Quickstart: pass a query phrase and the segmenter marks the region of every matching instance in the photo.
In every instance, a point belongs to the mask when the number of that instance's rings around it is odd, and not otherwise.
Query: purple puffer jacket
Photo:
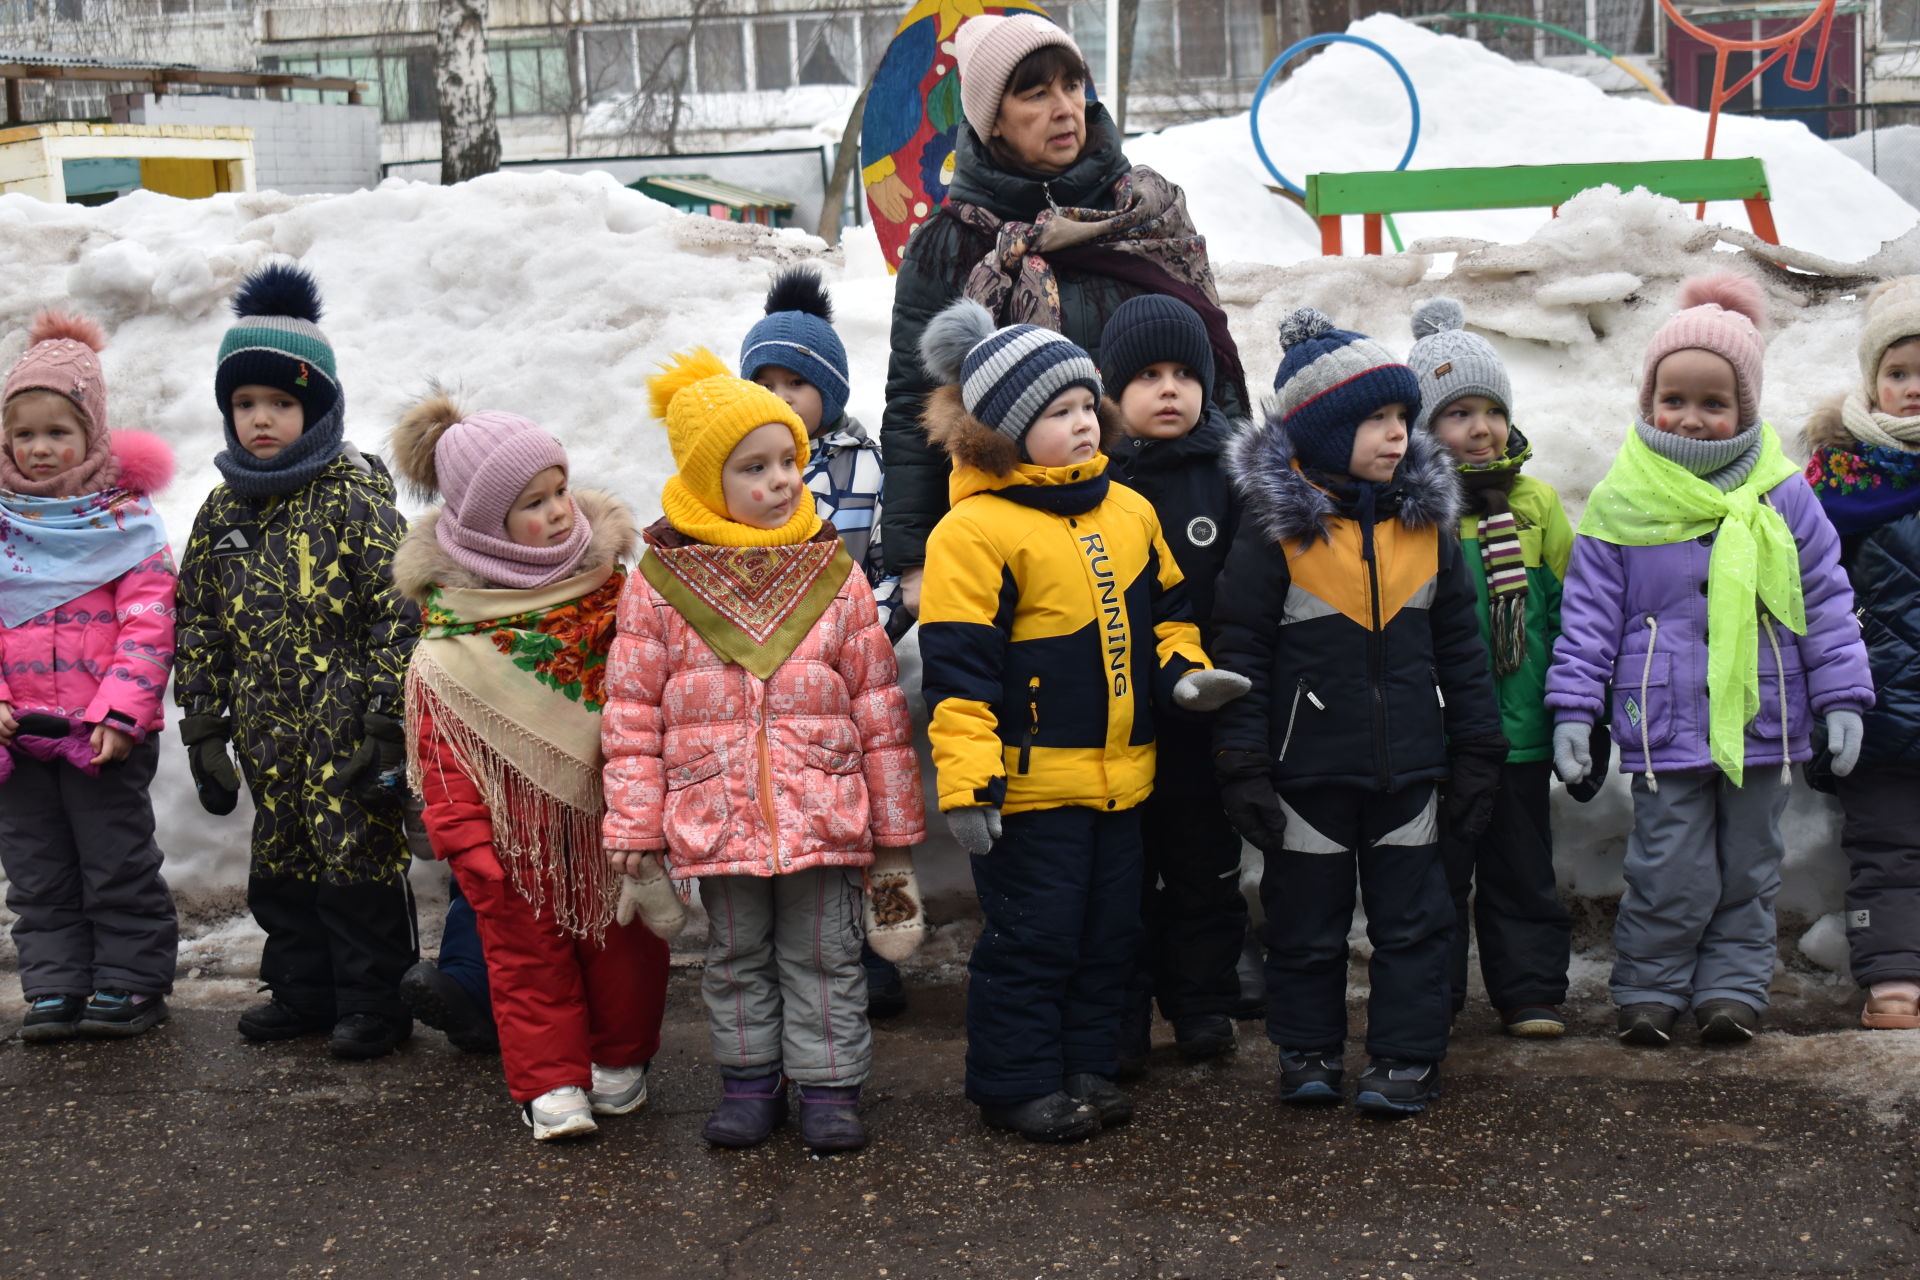
[[[1562,600],[1562,629],[1547,682],[1546,704],[1557,721],[1600,718],[1609,684],[1612,688],[1611,724],[1624,772],[1658,771],[1711,768],[1707,690],[1707,578],[1713,533],[1674,544],[1627,548],[1584,535],[1576,538]],[[1848,581],[1839,564],[1839,540],[1803,476],[1794,475],[1773,488],[1764,499],[1783,516],[1798,545],[1808,633],[1800,637],[1763,614],[1759,638],[1759,708],[1747,730],[1745,764],[1750,767],[1808,760],[1813,718],[1841,708],[1863,713],[1874,701],[1872,680]]]

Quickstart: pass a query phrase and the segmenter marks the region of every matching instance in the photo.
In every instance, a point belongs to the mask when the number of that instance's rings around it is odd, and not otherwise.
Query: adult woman
[[[1203,240],[1193,231],[1181,190],[1150,169],[1130,167],[1109,114],[1085,99],[1086,66],[1068,34],[1036,14],[970,17],[955,34],[963,113],[949,198],[912,236],[897,275],[882,447],[888,473],[882,537],[889,571],[901,573],[903,602],[916,613],[926,537],[947,507],[948,460],[927,443],[920,422],[921,401],[933,387],[919,360],[919,335],[929,319],[962,293],[984,304],[1001,324],[1026,322],[1056,329],[1095,356],[1106,319],[1127,298],[1147,292],[1171,293],[1195,308],[1206,319],[1218,371],[1213,395],[1231,417],[1244,416],[1248,401],[1237,355],[1216,296]]]

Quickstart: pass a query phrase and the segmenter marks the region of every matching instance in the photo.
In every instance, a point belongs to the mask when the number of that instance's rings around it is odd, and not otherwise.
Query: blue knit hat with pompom
[[[1420,389],[1414,372],[1374,340],[1360,333],[1335,328],[1329,318],[1314,308],[1302,308],[1289,315],[1278,331],[1284,353],[1274,383],[1287,434],[1299,459],[1309,467],[1330,472],[1345,472],[1351,462],[1354,438],[1361,423],[1383,407],[1396,403],[1406,406],[1410,423],[1420,410]]]
[[[805,379],[819,391],[822,401],[821,427],[831,426],[843,416],[850,392],[848,360],[844,346],[832,325],[832,306],[819,273],[811,268],[792,268],[775,277],[765,303],[765,317],[753,326],[742,345],[739,376],[751,382],[767,366],[783,367]]]

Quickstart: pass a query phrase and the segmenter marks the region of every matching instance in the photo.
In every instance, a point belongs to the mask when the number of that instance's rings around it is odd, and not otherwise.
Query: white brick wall
[[[210,95],[132,95],[115,95],[111,108],[117,123],[245,126],[254,129],[258,187],[294,194],[338,193],[376,186],[380,180],[380,140],[376,107],[249,100]]]

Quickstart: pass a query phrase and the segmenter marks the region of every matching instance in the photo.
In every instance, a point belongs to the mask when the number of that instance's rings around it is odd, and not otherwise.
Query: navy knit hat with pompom
[[[258,385],[285,391],[300,401],[308,426],[327,416],[340,400],[334,350],[317,325],[322,313],[318,285],[307,272],[295,266],[274,263],[250,275],[231,304],[239,319],[225,334],[220,347],[215,390],[221,413],[231,430],[233,391],[241,386]]]
[[[1020,443],[1051,401],[1073,387],[1084,387],[1097,399],[1103,393],[1099,371],[1088,352],[1054,330],[1023,323],[996,329],[992,315],[978,302],[962,297],[934,316],[923,330],[920,343],[923,368],[940,383],[958,385],[968,413],[995,432]]]
[[[1359,333],[1335,328],[1329,318],[1313,308],[1300,308],[1282,322],[1278,335],[1284,354],[1274,382],[1287,433],[1298,458],[1308,467],[1330,472],[1345,472],[1351,462],[1354,438],[1361,423],[1383,407],[1396,403],[1404,405],[1411,421],[1420,411],[1420,390],[1414,372],[1375,341]]]
[[[831,305],[819,272],[809,268],[792,268],[776,277],[766,298],[765,318],[753,325],[742,345],[739,376],[751,382],[768,365],[785,368],[805,379],[821,393],[822,405],[821,427],[831,426],[843,416],[850,391],[847,354],[833,326]]]

